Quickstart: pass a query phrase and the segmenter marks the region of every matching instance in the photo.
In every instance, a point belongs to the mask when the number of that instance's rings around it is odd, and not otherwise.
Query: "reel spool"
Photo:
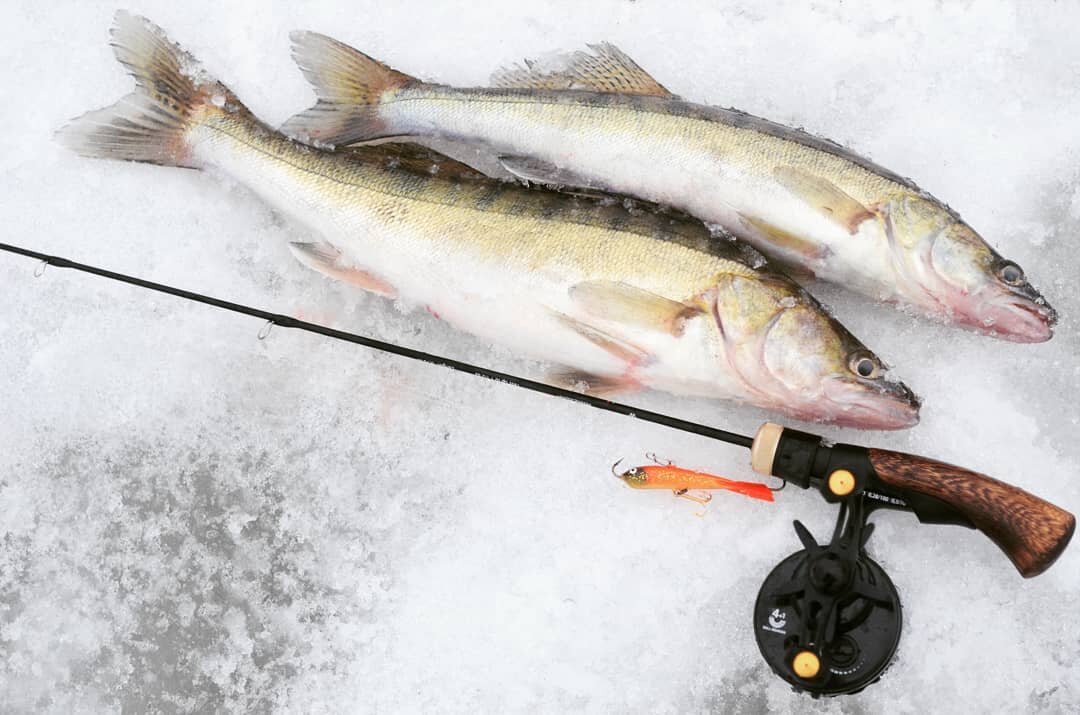
[[[798,690],[811,693],[814,697],[855,693],[878,680],[895,654],[901,633],[902,615],[898,592],[881,566],[867,556],[864,547],[874,527],[865,521],[868,512],[860,496],[842,503],[832,541],[822,547],[799,520],[794,522],[795,530],[804,548],[783,560],[766,578],[760,590],[754,607],[754,630],[760,652],[775,673]]]

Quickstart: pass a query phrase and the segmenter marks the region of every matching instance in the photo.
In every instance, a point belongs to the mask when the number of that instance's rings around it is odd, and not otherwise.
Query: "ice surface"
[[[750,478],[745,451],[280,328],[260,343],[256,321],[53,268],[35,280],[31,261],[0,255],[0,370],[0,686],[4,712],[118,710],[749,712],[821,710],[915,712],[1070,710],[1080,708],[1080,547],[1075,546],[1044,576],[1025,582],[985,537],[954,527],[921,527],[907,515],[881,515],[871,549],[901,590],[906,630],[897,659],[883,681],[858,696],[816,703],[790,692],[759,659],[749,618],[757,588],[771,567],[795,548],[793,517],[824,533],[833,515],[815,496],[788,489],[774,506],[719,493],[702,519],[692,503],[628,489],[608,473],[610,462],[651,452],[738,478]],[[287,32],[300,27],[326,32],[419,76],[460,85],[483,83],[496,66],[605,39],[617,44],[673,91],[691,99],[744,109],[845,142],[946,199],[1005,254],[1019,261],[1063,316],[1056,338],[1046,345],[1011,345],[938,327],[824,288],[816,292],[926,400],[922,424],[905,434],[826,433],[950,460],[997,475],[1080,513],[1080,299],[1077,234],[1080,229],[1080,49],[1075,36],[1080,8],[1066,3],[659,3],[448,3],[332,2],[223,4],[138,2],[129,8],[159,22],[263,118],[276,123],[310,103],[310,92],[289,58]],[[536,369],[421,314],[334,284],[294,263],[286,245],[305,238],[245,192],[195,172],[78,159],[53,144],[50,134],[72,116],[112,102],[131,87],[107,46],[113,4],[8,3],[0,32],[4,240],[520,372]],[[650,395],[644,403],[749,432],[766,414]]]

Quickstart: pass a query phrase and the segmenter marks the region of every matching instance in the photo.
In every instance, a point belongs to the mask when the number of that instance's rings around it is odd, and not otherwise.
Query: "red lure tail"
[[[764,484],[752,482],[737,481],[733,481],[726,487],[730,490],[752,498],[770,502],[774,501],[773,491],[769,487]]]

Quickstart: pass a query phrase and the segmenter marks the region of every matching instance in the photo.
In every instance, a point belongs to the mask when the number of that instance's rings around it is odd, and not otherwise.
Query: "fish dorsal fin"
[[[365,163],[374,163],[384,168],[393,169],[399,168],[419,174],[424,174],[442,178],[465,180],[490,180],[486,175],[463,163],[422,145],[404,142],[394,142],[372,145],[356,145],[342,151],[347,155]]]
[[[560,90],[576,89],[608,93],[646,95],[671,98],[675,96],[653,78],[628,56],[612,44],[606,42],[587,46],[594,54],[580,50],[539,60],[525,60],[524,64],[500,69],[493,74],[491,81],[494,87]]]

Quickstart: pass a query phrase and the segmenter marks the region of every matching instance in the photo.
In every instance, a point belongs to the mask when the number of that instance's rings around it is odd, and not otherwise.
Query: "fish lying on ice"
[[[316,90],[318,104],[288,121],[282,130],[299,137],[340,145],[387,136],[422,136],[484,144],[510,173],[532,182],[609,190],[669,205],[724,228],[784,265],[884,301],[912,307],[939,320],[1015,342],[1040,342],[1051,338],[1056,315],[1014,262],[1004,259],[952,210],[909,181],[831,142],[741,112],[687,103],[674,96],[613,45],[604,44],[543,64],[531,63],[495,74],[493,88],[462,89],[426,83],[392,69],[339,42],[314,32],[293,33],[295,59]]]
[[[753,268],[733,242],[714,238],[700,222],[503,183],[476,176],[450,160],[419,172],[414,151],[389,146],[329,152],[293,141],[259,121],[236,97],[146,19],[118,12],[112,35],[116,56],[135,78],[138,88],[113,106],[81,116],[59,132],[60,141],[82,155],[195,168],[212,168],[248,186],[270,205],[317,232],[323,241],[291,246],[300,261],[331,277],[429,309],[458,328],[563,366],[561,379],[599,392],[649,387],[677,393],[739,400],[801,418],[867,428],[903,428],[917,422],[918,401],[903,384],[886,380],[881,362],[792,281],[777,273]]]

